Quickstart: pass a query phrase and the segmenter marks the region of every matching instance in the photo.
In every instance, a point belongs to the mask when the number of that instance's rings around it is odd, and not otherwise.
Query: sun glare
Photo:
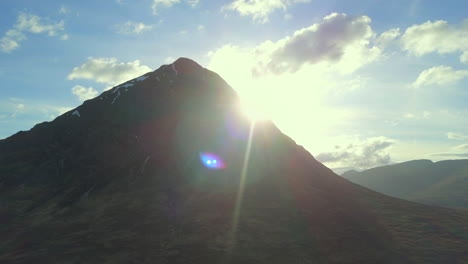
[[[242,112],[246,117],[252,121],[270,120],[271,118],[267,113],[267,112],[264,108],[263,110],[261,104],[256,105],[252,103],[246,102],[242,102],[240,107]]]
[[[273,107],[278,98],[276,98],[272,92],[264,91],[266,90],[258,87],[254,89],[245,89],[240,95],[241,101],[240,110],[246,117],[252,121],[258,121],[273,120],[275,111]]]

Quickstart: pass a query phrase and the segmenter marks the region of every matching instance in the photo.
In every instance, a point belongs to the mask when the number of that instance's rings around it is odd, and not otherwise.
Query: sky
[[[21,130],[28,130],[37,123],[50,120],[120,83],[151,71],[180,57],[187,57],[220,74],[239,94],[247,112],[259,119],[271,119],[279,128],[326,165],[338,172],[353,168],[358,170],[415,159],[439,160],[468,158],[468,2],[457,0],[361,0],[231,0],[227,1],[199,0],[120,0],[66,1],[5,0],[0,2],[0,138],[5,138]]]

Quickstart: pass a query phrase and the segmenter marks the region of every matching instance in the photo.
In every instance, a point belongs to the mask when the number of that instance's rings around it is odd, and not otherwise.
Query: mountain
[[[29,131],[18,133],[0,142],[0,263],[406,263],[466,263],[468,259],[468,211],[427,206],[389,197],[352,183],[334,173],[269,122],[252,123],[239,114],[237,95],[221,77],[188,59],[182,58],[171,64],[117,86],[50,122],[38,124]]]
[[[432,205],[451,207],[455,207],[468,208],[468,160],[450,160],[435,162],[428,160],[415,160],[397,164],[374,168],[360,172],[353,171],[343,173],[342,176],[353,182],[381,193],[400,198]]]
[[[358,171],[354,170],[349,170],[344,172],[340,175],[346,178],[352,177],[353,176],[359,173]]]

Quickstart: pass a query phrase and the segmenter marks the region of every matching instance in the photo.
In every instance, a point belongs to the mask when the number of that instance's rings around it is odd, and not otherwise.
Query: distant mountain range
[[[400,198],[432,205],[460,208],[468,208],[468,160],[450,160],[435,162],[428,160],[415,160],[396,164],[375,168],[359,172],[354,170],[348,171],[342,174],[343,177],[353,182],[381,193]]]
[[[468,263],[468,211],[429,206],[389,197],[352,183],[335,174],[278,129],[271,121],[251,123],[239,110],[239,99],[233,89],[218,75],[184,57],[170,64],[110,89],[50,122],[38,124],[29,131],[22,131],[0,142],[0,263],[176,263],[208,264],[212,263],[273,264],[300,263],[399,263]]]

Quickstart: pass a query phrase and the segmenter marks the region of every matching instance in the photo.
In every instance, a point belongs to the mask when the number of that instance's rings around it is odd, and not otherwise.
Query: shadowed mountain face
[[[237,95],[218,75],[187,59],[180,59],[171,64],[109,90],[49,123],[42,123],[27,132],[20,132],[0,142],[0,263],[404,263],[465,263],[468,259],[468,212],[430,207],[388,197],[348,182],[318,162],[306,151],[284,135],[270,122],[251,123],[239,114]],[[211,153],[223,166],[218,169],[208,168],[206,159],[199,158],[204,153]]]
[[[345,172],[342,176],[351,181],[376,191],[389,195],[400,198],[432,205],[451,207],[461,207],[468,208],[468,160],[451,160],[435,162],[428,160],[416,160],[398,164],[380,167],[367,170],[361,172],[351,171]]]

